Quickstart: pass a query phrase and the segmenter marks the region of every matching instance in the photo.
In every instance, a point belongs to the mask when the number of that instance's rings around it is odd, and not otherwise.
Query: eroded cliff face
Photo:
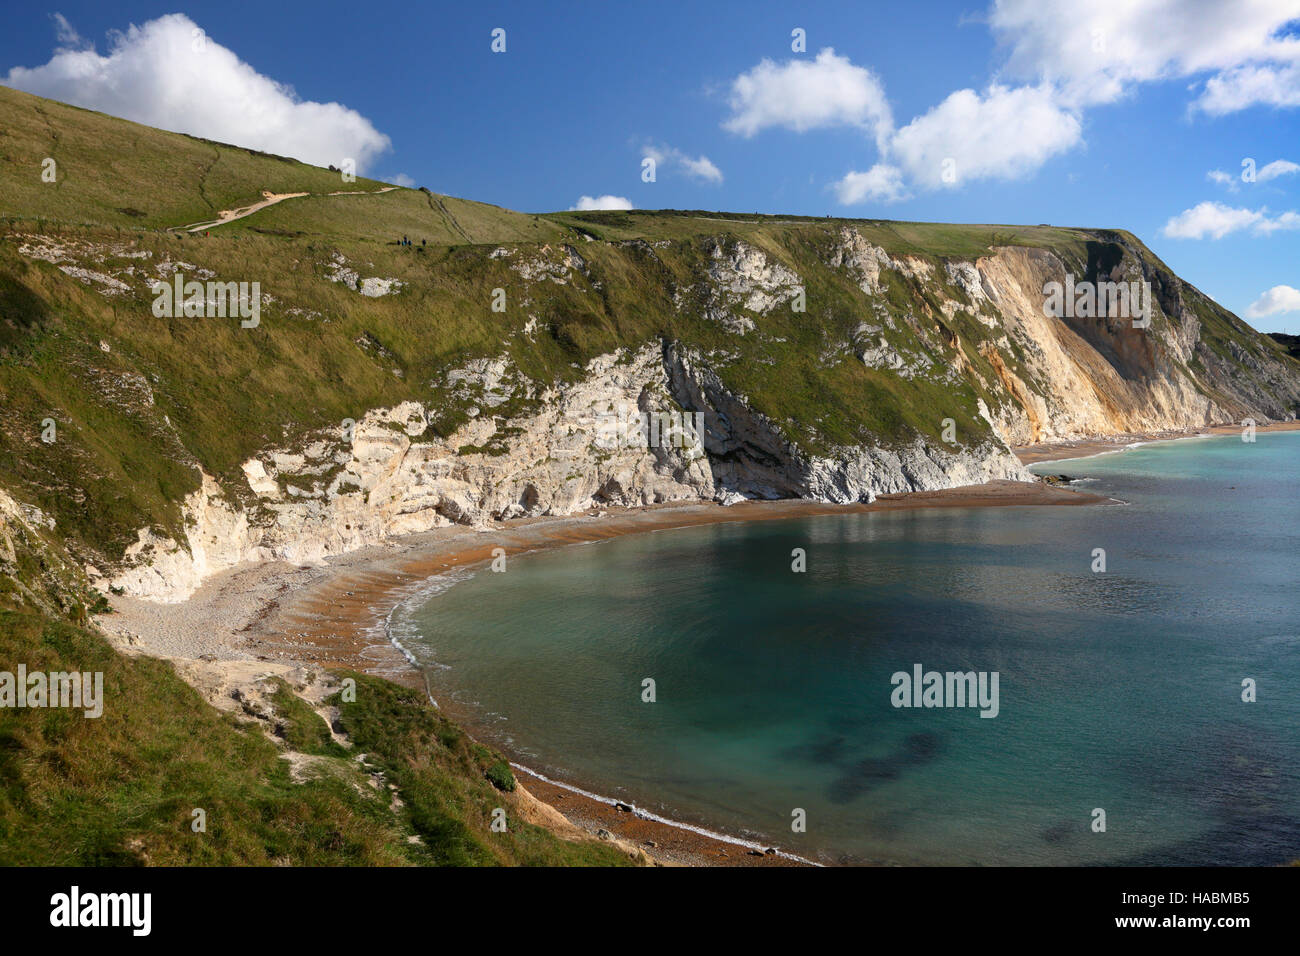
[[[180,533],[152,523],[117,555],[92,552],[92,581],[161,602],[183,600],[210,575],[244,561],[276,559],[306,563],[451,523],[482,526],[527,515],[565,515],[603,506],[638,506],[674,501],[803,498],[842,503],[871,500],[875,495],[977,484],[995,479],[1032,480],[1009,448],[1041,441],[1190,428],[1250,418],[1262,423],[1292,417],[1300,394],[1300,364],[1171,273],[1127,233],[1067,231],[1060,245],[994,243],[972,258],[889,252],[859,227],[835,224],[755,235],[603,242],[576,247],[527,244],[465,252],[457,277],[487,273],[486,287],[505,281],[523,314],[516,326],[502,325],[499,352],[428,370],[426,401],[401,401],[325,427],[285,426],[285,436],[220,474],[208,473],[191,441],[154,405],[155,390],[183,388],[101,340],[85,381],[117,383],[101,399],[114,413],[149,422],[176,460],[194,466],[198,486],[184,497]],[[1150,290],[1150,323],[1112,309],[1047,314],[1046,288],[1071,281],[1133,283]],[[111,255],[61,246],[57,262],[29,242],[18,250],[105,297],[104,282],[77,272],[84,260],[114,281],[115,304],[147,280],[130,248]],[[619,345],[572,364],[572,375],[539,375],[536,357],[577,335],[565,320],[574,312],[619,326]],[[387,280],[382,294],[338,279],[339,253],[324,253],[324,282],[369,300],[411,297],[420,277]],[[328,296],[319,308],[264,294],[270,329],[287,322],[328,323]],[[398,356],[368,329],[354,339],[357,358],[401,379]],[[655,322],[631,322],[630,309],[654,314]]]
[[[975,263],[983,293],[997,310],[1002,338],[982,350],[996,370],[1003,389],[1012,400],[995,417],[998,434],[1013,445],[1111,434],[1194,428],[1252,417],[1262,421],[1293,418],[1295,401],[1300,396],[1292,367],[1261,342],[1250,348],[1229,342],[1229,357],[1221,356],[1201,336],[1201,322],[1195,305],[1205,305],[1205,297],[1174,278],[1141,268],[1131,257],[1108,272],[1092,273],[1093,281],[1149,281],[1165,320],[1140,329],[1127,317],[1055,317],[1044,315],[1042,288],[1049,282],[1065,282],[1068,268],[1051,250],[1004,247]],[[1002,360],[1014,344],[1023,355],[1024,376],[1011,372]]]
[[[1194,428],[1249,418],[1261,421],[1293,419],[1300,392],[1295,366],[1233,315],[1222,315],[1246,344],[1234,338],[1216,342],[1203,336],[1202,313],[1217,308],[1203,295],[1156,264],[1121,236],[1109,235],[1108,241],[1088,243],[1088,261],[1067,262],[1052,249],[1017,246],[999,247],[973,261],[950,261],[943,264],[949,281],[967,295],[967,303],[941,298],[938,322],[962,311],[971,313],[991,333],[974,344],[994,375],[973,368],[957,353],[955,361],[999,399],[994,413],[983,407],[999,438],[1012,446],[1094,436]],[[1146,283],[1151,291],[1154,320],[1139,328],[1131,315],[1049,315],[1045,309],[1045,287],[1068,281]],[[932,271],[924,261],[895,260],[850,229],[845,229],[833,263],[855,271],[865,293],[878,294],[885,269],[930,281]],[[914,362],[885,338],[875,341],[880,326],[866,326],[868,345],[859,353],[865,363],[905,372]],[[946,329],[928,328],[924,317],[915,326],[936,362],[958,338]]]
[[[562,389],[544,389],[537,397],[538,413],[506,421],[476,416],[445,440],[428,431],[428,408],[412,402],[370,412],[362,420],[319,432],[295,450],[269,449],[242,464],[243,486],[223,487],[209,474],[184,503],[186,542],[142,530],[106,583],[133,596],[167,602],[184,600],[209,576],[244,561],[277,560],[308,564],[404,535],[457,523],[489,528],[491,522],[529,515],[565,515],[607,506],[632,507],[678,501],[805,498],[842,503],[874,500],[875,494],[936,489],[1003,479],[1033,480],[1005,447],[995,442],[972,449],[934,447],[921,440],[898,448],[857,447],[829,456],[808,456],[679,346],[652,342],[636,352],[604,355],[589,364],[582,382]],[[505,358],[448,373],[453,382],[477,379],[483,393],[501,388],[511,371]],[[700,415],[700,430],[672,428],[687,413]],[[662,428],[652,431],[651,415],[664,416]],[[496,439],[493,454],[474,450]]]

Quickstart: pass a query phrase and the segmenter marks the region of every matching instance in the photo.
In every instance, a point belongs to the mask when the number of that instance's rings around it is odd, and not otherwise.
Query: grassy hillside
[[[311,196],[289,201],[295,208],[291,214],[270,207],[259,215],[256,228],[298,234],[391,240],[406,234],[439,243],[546,240],[560,233],[556,226],[498,207],[401,188],[384,195],[378,210],[346,192],[373,192],[385,185],[362,177],[344,183],[341,174],[285,157],[155,129],[0,86],[0,218],[149,230],[176,228],[215,219],[219,212],[259,202],[263,191],[279,194],[307,192]],[[42,179],[46,159],[54,159],[54,183]]]
[[[0,611],[0,662],[24,662],[29,670],[103,672],[104,715],[88,720],[78,711],[0,709],[0,865],[624,865],[629,860],[608,844],[566,842],[520,819],[512,792],[513,781],[500,756],[472,742],[414,692],[359,674],[356,703],[341,702],[340,728],[356,744],[350,752],[332,741],[322,717],[286,690],[276,697],[275,743],[253,722],[240,722],[213,709],[162,660],[120,657],[103,639],[76,626],[34,614]],[[488,825],[497,806],[507,810],[507,831],[493,833]],[[395,805],[388,787],[369,784],[375,778],[398,785],[402,805]],[[206,831],[192,830],[195,808],[206,811]],[[296,778],[284,754],[298,755],[305,767]],[[354,758],[365,752],[365,768]]]
[[[405,236],[418,246],[422,241],[439,246],[495,242],[547,242],[563,237],[565,230],[543,217],[526,215],[490,205],[435,194],[422,189],[399,189],[377,195],[314,195],[281,203],[220,228],[229,231],[297,239],[305,237],[327,241],[368,241],[380,244],[394,244]]]
[[[261,192],[307,192],[295,228],[374,245],[406,277],[420,270],[384,245],[404,231],[443,244],[556,236],[560,227],[494,207],[405,189],[365,198],[385,211],[378,217],[335,191],[381,187],[284,158],[162,132],[0,87],[0,416],[4,450],[0,486],[20,490],[24,508],[44,501],[47,512],[0,512],[0,658],[6,669],[99,671],[105,675],[105,711],[97,721],[66,710],[0,709],[0,864],[619,865],[629,861],[609,845],[566,842],[522,820],[511,774],[500,756],[474,743],[415,693],[359,674],[357,702],[338,701],[340,730],[357,746],[341,749],[315,711],[285,687],[274,697],[277,739],[208,705],[164,661],[120,656],[83,624],[100,599],[87,590],[80,563],[128,541],[141,522],[178,530],[178,503],[195,485],[198,464],[229,468],[253,443],[281,438],[287,428],[361,412],[414,389],[358,349],[353,340],[373,324],[413,365],[425,326],[410,307],[393,312],[321,277],[329,259],[277,237],[273,221],[264,236],[237,221],[206,243],[171,230],[259,200]],[[274,334],[240,338],[218,324],[152,320],[141,263],[172,259],[234,275],[256,273],[274,296],[302,301],[302,319],[282,313]],[[18,250],[33,234],[68,246],[68,258],[133,282],[132,295],[109,298],[46,261],[33,262]],[[491,833],[488,822],[495,807],[508,809],[508,832]],[[438,346],[454,353],[488,336],[484,330]],[[401,801],[369,785],[376,775],[400,787]],[[285,755],[309,758],[306,778],[295,777]],[[195,807],[207,811],[207,832],[190,829]],[[57,182],[40,180],[45,157],[56,160]],[[54,441],[41,441],[42,422],[57,421]]]
[[[837,217],[777,216],[723,212],[662,210],[630,210],[622,211],[568,212],[547,214],[547,218],[598,239],[617,241],[636,238],[681,240],[699,236],[727,233],[746,238],[769,233],[777,226],[811,227],[823,231],[849,225],[859,230],[867,240],[884,248],[890,255],[971,258],[987,253],[993,246],[1016,245],[1081,251],[1094,230],[1042,226],[929,223],[853,219]]]
[[[1300,358],[1300,336],[1283,333],[1268,333],[1270,337],[1281,347],[1287,351],[1291,356]]]
[[[35,216],[52,221],[153,229],[179,225],[214,217],[218,211],[255,201],[263,188],[275,193],[378,188],[381,184],[361,179],[345,188],[339,175],[289,159],[142,126],[0,86],[0,217]],[[56,183],[43,182],[41,174],[45,158],[56,160]]]

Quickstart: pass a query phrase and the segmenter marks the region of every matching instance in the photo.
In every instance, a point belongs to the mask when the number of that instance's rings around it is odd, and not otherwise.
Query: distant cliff
[[[1269,337],[1284,347],[1290,356],[1296,358],[1300,358],[1300,336],[1283,333],[1268,333]]]

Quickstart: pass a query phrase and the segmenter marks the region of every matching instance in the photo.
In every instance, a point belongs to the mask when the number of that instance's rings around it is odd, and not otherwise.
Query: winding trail
[[[170,227],[170,231],[186,231],[191,233],[213,228],[251,215],[267,207],[286,200],[314,195],[336,196],[341,195],[375,195],[392,191],[400,187],[388,186],[377,190],[339,191],[326,194],[315,194],[307,192],[276,194],[266,190],[262,191],[263,200],[243,207],[219,211],[217,219],[183,226]]]

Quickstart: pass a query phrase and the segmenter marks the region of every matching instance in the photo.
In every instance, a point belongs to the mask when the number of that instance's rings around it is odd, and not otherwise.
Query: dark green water
[[[971,864],[1275,863],[1300,858],[1300,614],[1296,576],[1300,544],[1300,433],[1272,433],[1249,445],[1234,437],[1173,442],[1035,469],[1090,478],[1080,487],[1129,502],[1118,506],[961,509],[850,515],[684,529],[511,558],[507,573],[479,572],[398,609],[393,632],[428,667],[435,696],[468,709],[473,725],[527,766],[661,814],[825,860]],[[971,708],[895,708],[890,675],[919,663],[927,670],[998,672],[1000,713],[988,720]],[[807,833],[791,832],[792,809],[807,811]],[[1258,702],[1242,702],[1242,679],[1258,683]],[[807,573],[790,571],[795,547],[807,552]],[[1093,573],[1093,549],[1106,549],[1107,571]],[[655,680],[657,701],[642,702],[642,679]],[[1091,830],[1095,807],[1106,812],[1106,832]]]

